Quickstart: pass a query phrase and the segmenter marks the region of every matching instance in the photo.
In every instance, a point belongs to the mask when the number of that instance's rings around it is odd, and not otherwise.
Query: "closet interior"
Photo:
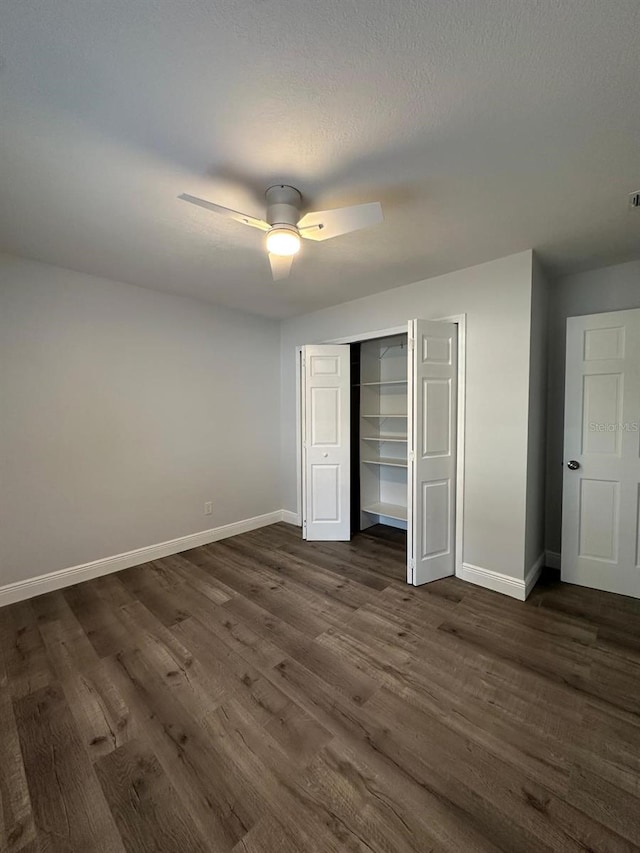
[[[352,403],[351,412],[352,458],[351,506],[352,533],[379,524],[407,530],[408,402],[408,384],[407,333],[393,336],[368,340],[351,346]]]

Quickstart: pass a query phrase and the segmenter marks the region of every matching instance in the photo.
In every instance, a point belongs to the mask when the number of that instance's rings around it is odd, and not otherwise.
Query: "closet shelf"
[[[408,435],[379,435],[377,436],[362,436],[362,440],[366,441],[383,442],[394,442],[407,443],[408,439]]]
[[[363,511],[367,513],[383,516],[394,519],[406,521],[407,519],[407,507],[388,503],[377,502],[364,507],[363,506]]]
[[[406,459],[387,457],[380,457],[376,459],[363,459],[362,461],[366,464],[406,468],[408,467],[408,463]]]
[[[359,432],[358,453],[360,526],[364,528],[378,522],[403,529],[407,527],[408,438],[409,426],[408,419],[409,389],[406,334],[399,334],[363,342],[360,349],[360,372],[352,377],[360,382],[359,405],[354,413],[354,429],[356,418]]]
[[[363,386],[372,386],[395,385],[407,385],[408,379],[398,379],[396,380],[389,380],[373,381],[361,382],[360,384]]]
[[[380,419],[395,418],[402,418],[406,419],[408,414],[387,414],[379,413],[375,414],[373,413],[360,415],[364,418]]]

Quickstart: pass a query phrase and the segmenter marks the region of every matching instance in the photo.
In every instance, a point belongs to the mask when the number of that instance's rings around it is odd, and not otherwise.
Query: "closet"
[[[407,488],[408,446],[408,369],[407,356],[408,336],[405,334],[366,341],[360,344],[359,401],[359,416],[357,420],[352,412],[351,429],[358,434],[358,459],[351,462],[354,470],[356,460],[360,486],[360,515],[358,529],[362,530],[375,524],[386,524],[406,530],[408,502]]]
[[[457,391],[458,365],[457,325],[451,322],[411,320],[405,333],[383,334],[347,344],[317,344],[301,347],[301,494],[303,539],[347,541],[360,531],[379,523],[407,530],[407,582],[417,585],[454,573],[457,430]]]

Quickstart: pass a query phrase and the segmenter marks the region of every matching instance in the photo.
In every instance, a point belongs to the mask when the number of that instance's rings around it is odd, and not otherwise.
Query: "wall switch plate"
[[[211,501],[207,501],[204,505],[204,514],[207,515],[211,515],[212,513],[212,503]]]

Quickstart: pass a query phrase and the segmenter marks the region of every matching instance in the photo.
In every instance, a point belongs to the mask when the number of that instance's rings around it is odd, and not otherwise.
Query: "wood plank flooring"
[[[0,609],[0,850],[7,853],[140,853],[153,850],[165,853],[328,853],[332,851],[530,853],[586,851],[614,853],[640,850],[640,602],[543,579],[526,605],[451,578],[416,590],[403,584],[404,542],[398,534],[375,530],[348,543],[303,543],[297,528],[280,524]]]

